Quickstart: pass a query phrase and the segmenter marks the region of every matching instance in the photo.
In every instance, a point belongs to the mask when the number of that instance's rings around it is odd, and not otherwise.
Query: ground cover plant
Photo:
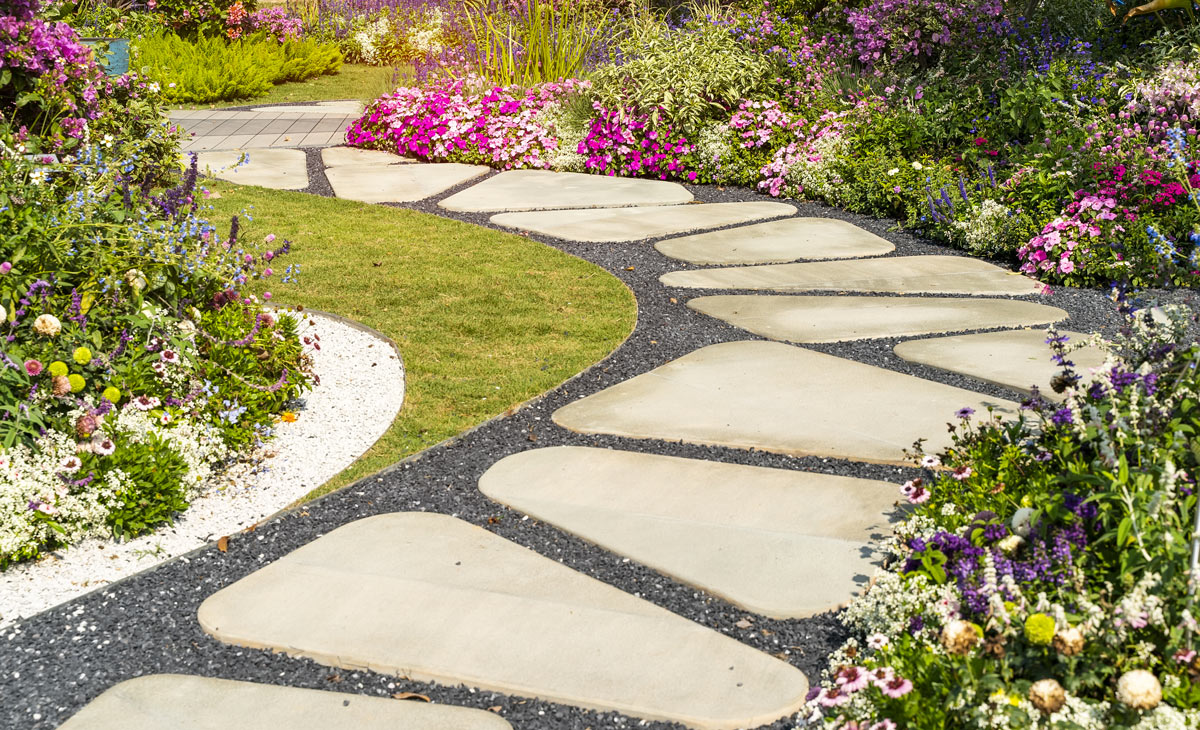
[[[538,43],[515,29],[545,6],[532,0],[507,7],[509,30],[494,34],[511,60],[499,65],[470,30],[490,5],[456,15],[441,7],[444,28],[467,28],[465,33],[446,35],[441,52],[417,60],[424,80],[380,99],[367,110],[351,136],[355,144],[420,154],[430,159],[487,161],[501,168],[525,166],[754,186],[767,195],[815,199],[869,214],[886,217],[980,256],[1000,259],[1052,284],[1106,286],[1115,281],[1194,286],[1200,274],[1194,242],[1198,211],[1189,199],[1200,175],[1195,149],[1198,29],[1181,11],[1162,25],[1148,18],[1121,25],[1098,0],[1062,5],[994,0],[800,3],[780,5],[748,0],[738,7],[691,8],[689,18],[667,22],[643,9],[623,9],[596,22],[596,42],[573,78],[519,79],[511,70],[538,59]],[[318,5],[316,16],[332,24],[399,5],[348,2]],[[520,129],[514,151],[497,153],[494,129]],[[553,12],[582,19],[581,3],[559,3]],[[432,12],[433,4],[414,3],[411,12]]]
[[[275,299],[339,314],[373,327],[397,342],[405,364],[405,404],[391,429],[356,463],[316,493],[323,493],[368,475],[476,425],[550,389],[608,355],[633,331],[637,308],[629,289],[598,267],[529,239],[406,210],[219,183],[212,186],[222,197],[209,201],[215,219],[252,206],[256,217],[250,230],[269,230],[295,241],[288,259],[303,267],[303,277]],[[269,281],[257,282],[258,291],[271,286]]]
[[[136,74],[107,79],[69,26],[39,17],[37,4],[29,1],[0,19],[0,55],[6,63],[0,79],[0,410],[0,568],[88,536],[134,536],[172,519],[226,457],[242,453],[269,436],[277,414],[310,384],[306,354],[290,316],[266,313],[247,287],[251,281],[292,279],[296,270],[283,261],[290,244],[269,234],[253,241],[239,235],[237,217],[220,230],[199,214],[195,165],[180,178],[178,167],[178,132],[166,120],[156,84]]]

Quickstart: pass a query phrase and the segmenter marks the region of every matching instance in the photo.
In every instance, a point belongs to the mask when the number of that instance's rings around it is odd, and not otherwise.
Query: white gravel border
[[[270,457],[257,464],[237,464],[211,480],[204,491],[172,526],[124,543],[95,538],[55,552],[35,562],[19,564],[0,573],[0,627],[29,616],[251,526],[280,511],[338,474],[365,452],[390,427],[404,400],[404,366],[389,342],[334,318],[309,313],[300,328],[303,335],[317,333],[322,349],[311,352],[320,384],[303,397],[295,423],[279,423],[263,452]]]

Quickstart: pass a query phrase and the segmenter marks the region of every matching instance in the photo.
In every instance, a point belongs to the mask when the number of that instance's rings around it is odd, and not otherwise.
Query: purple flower
[[[975,409],[968,407],[964,407],[957,410],[955,414],[957,418],[965,420],[975,413]]]

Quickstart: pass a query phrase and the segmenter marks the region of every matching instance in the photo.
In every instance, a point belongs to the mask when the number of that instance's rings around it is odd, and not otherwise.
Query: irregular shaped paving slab
[[[700,265],[760,264],[795,261],[801,259],[834,259],[876,256],[892,252],[896,247],[884,239],[846,221],[824,218],[793,218],[662,241],[655,246],[665,256]]]
[[[689,288],[795,291],[850,291],[892,293],[926,293],[1004,295],[1028,295],[1043,291],[1043,285],[1027,277],[972,258],[953,256],[913,256],[866,260],[817,262],[672,272],[659,278],[665,286]]]
[[[282,148],[250,149],[242,151],[209,151],[197,152],[199,169],[202,173],[224,180],[240,184],[287,190],[299,190],[309,187],[306,153],[302,150]],[[245,164],[239,164],[244,158]]]
[[[252,730],[275,728],[290,730],[327,730],[331,728],[351,728],[366,730],[511,730],[511,725],[497,715],[485,711],[452,706],[401,701],[359,695],[181,675],[151,675],[125,681],[109,689],[61,726],[61,730]]]
[[[540,170],[515,170],[504,172],[441,201],[438,206],[451,211],[489,213],[513,211],[599,208],[680,204],[692,201],[694,196],[681,185],[671,182],[575,173],[562,173]]]
[[[343,526],[213,595],[199,607],[199,620],[205,630],[225,642],[252,647],[268,647],[335,666],[399,674],[417,680],[460,684],[709,729],[755,727],[793,713],[803,704],[808,682],[798,669],[458,519],[434,513],[401,513],[371,517]]]
[[[889,533],[888,516],[897,498],[897,487],[885,482],[595,448],[553,447],[513,454],[494,465],[480,478],[479,487],[489,497],[758,613],[778,618],[804,617],[832,609],[854,596],[875,570],[871,539]]]
[[[298,113],[314,115],[361,115],[364,110],[364,105],[358,101],[328,101],[313,104],[283,105],[256,107],[251,110],[260,113]]]
[[[1020,391],[1031,392],[1031,386],[1036,385],[1043,396],[1053,400],[1062,400],[1063,396],[1050,389],[1050,380],[1062,370],[1051,359],[1052,352],[1046,341],[1046,330],[1024,330],[1010,332],[996,332],[917,340],[900,343],[894,349],[896,354],[906,360],[965,375]],[[1103,366],[1106,355],[1101,349],[1089,346],[1070,353],[1068,359],[1075,363],[1075,370],[1087,380],[1088,371]],[[1059,331],[1073,341],[1085,340],[1089,335],[1068,331]]]
[[[577,432],[612,434],[635,438],[655,438],[785,453],[904,464],[903,451],[920,438],[926,438],[926,451],[935,452],[951,446],[946,426],[962,406],[982,412],[992,405],[999,416],[1015,415],[1018,404],[860,363],[775,342],[747,341],[712,345],[556,410],[553,421]]]
[[[325,148],[321,151],[322,161],[327,168],[366,165],[366,166],[414,163],[415,160],[384,151],[362,149],[342,146]]]
[[[411,165],[362,165],[328,168],[325,174],[337,197],[369,203],[396,202],[415,202],[437,194],[490,172],[488,167],[453,163]]]
[[[822,343],[875,338],[908,336],[978,329],[1030,326],[1061,321],[1069,316],[1065,310],[1040,304],[1016,300],[924,297],[917,298],[849,296],[721,295],[695,298],[687,302],[690,308],[767,338],[798,343]]]
[[[558,238],[583,242],[617,242],[632,241],[791,215],[797,211],[794,206],[772,202],[746,202],[738,203],[697,204],[682,206],[655,206],[615,209],[571,210],[497,214],[490,219],[493,224],[525,230]]]

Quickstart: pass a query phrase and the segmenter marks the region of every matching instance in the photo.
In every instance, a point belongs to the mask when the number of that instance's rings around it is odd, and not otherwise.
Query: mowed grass
[[[308,496],[313,498],[361,478],[472,427],[550,389],[605,357],[629,335],[636,322],[636,303],[628,288],[597,266],[525,238],[417,212],[212,181],[207,187],[221,195],[212,199],[211,219],[219,225],[246,209],[254,219],[242,225],[241,241],[260,240],[269,233],[292,242],[292,253],[278,262],[277,271],[292,263],[301,265],[300,283],[283,285],[276,278],[269,283],[275,302],[301,305],[338,314],[370,326],[395,340],[402,354],[407,378],[404,407],[390,429],[358,462]]]

